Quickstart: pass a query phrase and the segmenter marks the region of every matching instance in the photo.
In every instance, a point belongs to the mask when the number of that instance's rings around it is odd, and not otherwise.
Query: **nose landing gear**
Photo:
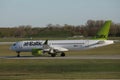
[[[17,57],[20,57],[20,52],[17,52]]]

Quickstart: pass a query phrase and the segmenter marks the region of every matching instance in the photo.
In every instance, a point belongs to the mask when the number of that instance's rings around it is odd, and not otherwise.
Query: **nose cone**
[[[12,45],[12,47],[11,45],[9,49],[15,51],[16,51],[17,46],[16,43]]]
[[[8,49],[15,51],[15,50],[14,46],[10,46],[10,48]]]

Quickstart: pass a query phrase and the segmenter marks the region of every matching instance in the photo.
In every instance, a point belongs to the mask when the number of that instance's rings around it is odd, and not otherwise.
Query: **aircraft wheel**
[[[64,51],[63,53],[62,51],[61,56],[64,57],[65,55]]]
[[[16,52],[18,53],[17,56],[18,57],[20,57],[20,52]]]
[[[55,54],[51,54],[52,57],[55,57],[57,55]]]

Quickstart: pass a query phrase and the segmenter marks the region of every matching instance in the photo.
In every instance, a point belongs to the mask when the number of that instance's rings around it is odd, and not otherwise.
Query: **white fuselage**
[[[89,49],[97,47],[105,46],[111,44],[113,44],[113,41],[111,40],[49,40],[48,42],[48,46],[49,45],[52,47],[59,47],[64,48],[70,50],[82,50]],[[35,41],[23,41],[17,42],[11,46],[11,50],[23,52],[31,52],[33,48],[34,50],[35,48],[38,49],[43,49],[43,45],[42,44],[46,41],[42,40],[37,40]]]

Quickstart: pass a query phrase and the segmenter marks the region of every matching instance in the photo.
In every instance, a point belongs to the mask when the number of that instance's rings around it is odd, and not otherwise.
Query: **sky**
[[[62,25],[66,24],[75,25],[84,25],[87,21],[88,20],[111,20],[116,23],[120,23],[120,0],[0,0],[0,27],[14,27],[22,25],[30,25],[34,27],[44,27],[48,25],[49,24],[58,24]]]

